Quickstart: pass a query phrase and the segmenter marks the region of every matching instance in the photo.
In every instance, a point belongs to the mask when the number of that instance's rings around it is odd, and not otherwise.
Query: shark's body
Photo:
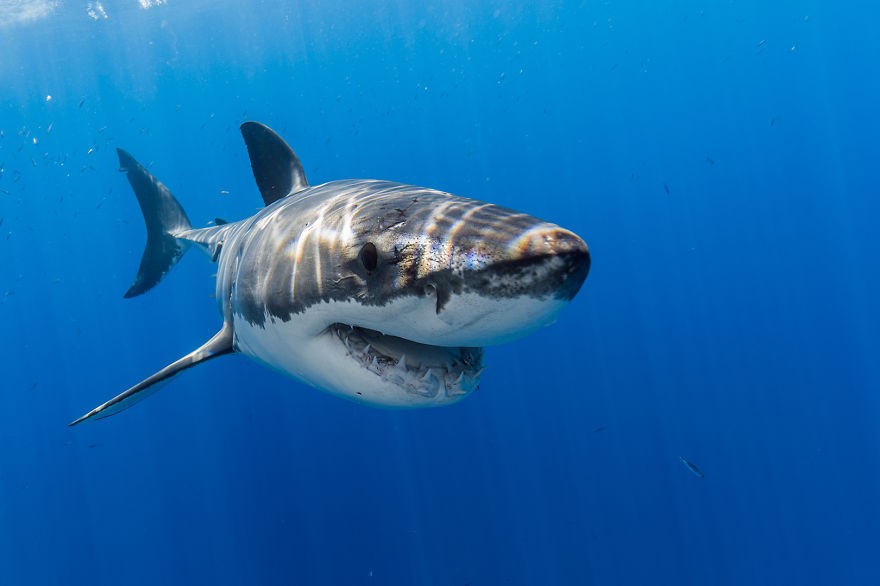
[[[218,265],[216,296],[224,324],[208,343],[73,422],[113,415],[148,395],[161,382],[189,367],[219,355],[238,351],[323,390],[374,405],[394,408],[452,404],[477,388],[482,370],[482,346],[507,341],[554,321],[561,308],[577,294],[589,270],[589,250],[578,236],[553,224],[505,208],[425,188],[374,180],[343,180],[309,187],[295,153],[266,126],[250,122],[241,126],[257,181],[267,207],[243,221],[194,230],[172,194],[129,155],[119,150],[120,161],[138,197],[147,225],[148,241],[137,277],[125,297],[137,296],[155,286],[192,244],[204,249]]]

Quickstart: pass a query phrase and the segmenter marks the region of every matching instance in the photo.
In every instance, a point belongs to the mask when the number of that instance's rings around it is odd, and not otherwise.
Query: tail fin
[[[121,170],[126,172],[129,181],[136,195],[144,217],[147,231],[147,242],[135,280],[123,297],[129,298],[142,294],[156,285],[171,269],[183,255],[188,247],[188,243],[177,239],[173,234],[191,228],[190,222],[182,208],[169,190],[154,177],[127,152],[117,148]]]

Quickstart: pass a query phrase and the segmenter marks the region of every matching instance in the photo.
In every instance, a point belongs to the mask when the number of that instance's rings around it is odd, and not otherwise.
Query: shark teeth
[[[332,325],[329,329],[342,343],[348,355],[366,369],[401,391],[429,398],[441,395],[456,397],[467,395],[477,388],[482,370],[482,348],[441,348],[428,346],[382,334],[377,331],[340,323]]]

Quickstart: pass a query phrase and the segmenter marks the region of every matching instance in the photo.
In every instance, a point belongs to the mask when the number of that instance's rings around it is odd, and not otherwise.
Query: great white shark
[[[402,408],[440,406],[456,402],[477,389],[483,370],[483,347],[512,340],[555,321],[560,311],[579,291],[591,267],[588,247],[579,236],[559,226],[513,210],[427,188],[379,180],[340,180],[310,187],[298,157],[282,138],[261,123],[245,122],[241,128],[256,181],[266,207],[248,219],[195,229],[173,194],[129,154],[117,148],[120,164],[136,195],[145,220],[147,241],[137,275],[124,297],[135,297],[155,287],[192,245],[201,249],[217,264],[216,298],[223,321],[219,331],[208,342],[69,424],[110,416],[140,401],[183,370],[222,355],[239,352],[317,388],[369,405]]]

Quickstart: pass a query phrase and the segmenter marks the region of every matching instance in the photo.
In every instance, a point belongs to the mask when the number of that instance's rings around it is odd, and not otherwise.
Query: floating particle
[[[689,461],[683,457],[679,456],[679,458],[684,465],[695,475],[700,478],[704,478],[704,474],[699,467],[695,464]]]

